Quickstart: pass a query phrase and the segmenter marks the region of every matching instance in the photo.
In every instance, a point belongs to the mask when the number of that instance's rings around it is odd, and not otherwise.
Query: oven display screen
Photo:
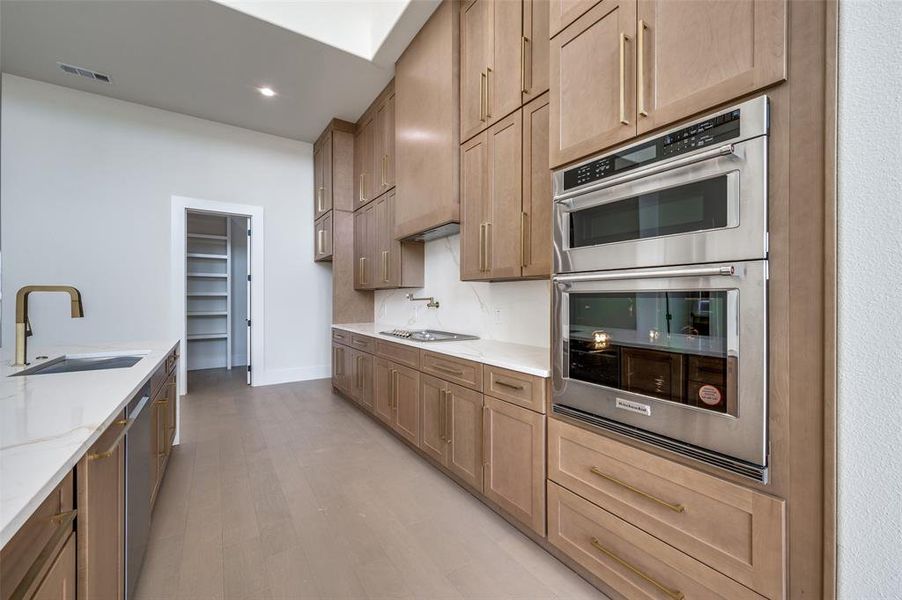
[[[626,154],[618,154],[614,156],[614,168],[618,171],[629,167],[638,165],[657,158],[657,145],[652,145],[631,152]]]

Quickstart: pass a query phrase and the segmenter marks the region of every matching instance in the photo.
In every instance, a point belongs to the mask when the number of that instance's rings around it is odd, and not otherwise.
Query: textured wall
[[[902,388],[902,170],[902,44],[902,3],[896,0],[852,1],[840,3],[839,102],[839,316],[838,344],[839,378],[838,415],[838,596],[842,599],[902,598]]]

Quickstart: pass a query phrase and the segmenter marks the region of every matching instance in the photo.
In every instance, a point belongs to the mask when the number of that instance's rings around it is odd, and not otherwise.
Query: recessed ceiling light
[[[272,88],[268,87],[260,87],[258,88],[257,88],[260,94],[266,97],[272,97],[276,95],[276,93]]]

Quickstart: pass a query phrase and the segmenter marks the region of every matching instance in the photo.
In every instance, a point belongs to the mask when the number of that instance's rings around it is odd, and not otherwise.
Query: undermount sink
[[[395,329],[388,331],[381,331],[380,334],[387,335],[409,340],[423,342],[459,341],[466,340],[479,340],[478,336],[468,335],[429,329],[415,330]]]
[[[9,376],[24,376],[102,370],[127,368],[133,366],[143,358],[143,354],[88,356],[63,356],[50,360],[13,374]]]

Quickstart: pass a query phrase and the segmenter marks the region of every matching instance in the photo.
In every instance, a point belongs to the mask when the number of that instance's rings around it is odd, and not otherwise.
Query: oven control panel
[[[624,149],[565,171],[563,175],[563,187],[565,191],[623,173],[632,169],[665,160],[740,136],[741,109],[736,108],[658,137]]]

